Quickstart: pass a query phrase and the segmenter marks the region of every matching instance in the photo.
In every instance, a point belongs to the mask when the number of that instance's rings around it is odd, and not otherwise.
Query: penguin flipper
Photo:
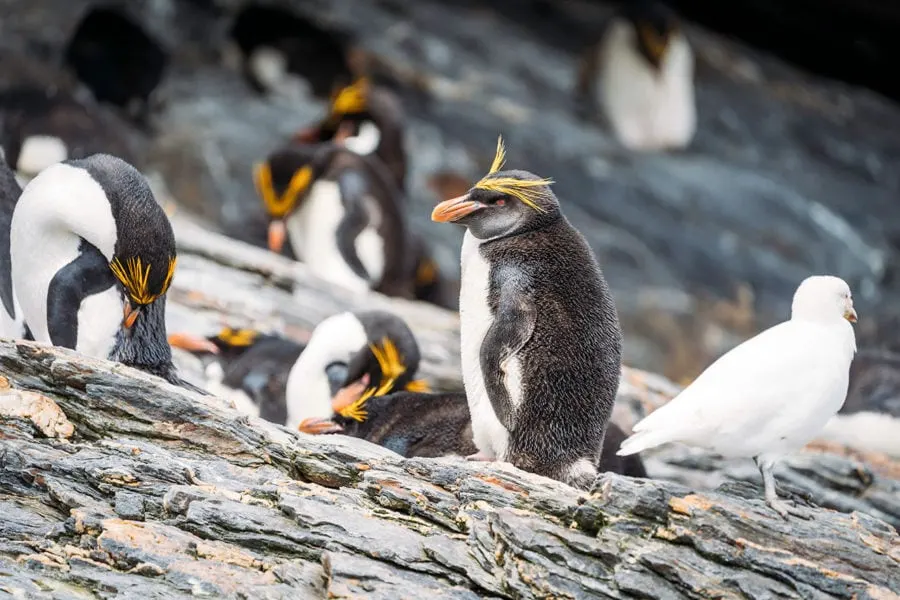
[[[54,345],[74,349],[77,343],[78,312],[82,302],[86,297],[98,293],[115,285],[116,280],[109,266],[109,262],[96,247],[82,240],[78,257],[57,271],[50,282],[47,297],[47,326],[51,341]]]
[[[368,280],[369,276],[357,253],[355,243],[357,237],[365,228],[368,224],[368,216],[365,209],[364,201],[366,189],[366,181],[362,174],[348,169],[336,178],[345,212],[342,220],[337,227],[336,234],[337,247],[343,259],[353,272],[361,278]]]
[[[494,320],[487,332],[481,346],[480,359],[485,387],[498,420],[510,431],[514,431],[514,409],[510,393],[504,382],[510,360],[528,343],[534,332],[537,314],[535,308],[529,301],[514,279],[496,283],[500,293]]]

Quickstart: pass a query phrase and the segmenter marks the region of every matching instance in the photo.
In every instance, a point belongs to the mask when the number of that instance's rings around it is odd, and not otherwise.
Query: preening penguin
[[[428,388],[422,381],[414,380],[420,362],[420,353],[415,337],[403,320],[393,314],[381,311],[339,313],[323,320],[315,329],[305,349],[291,369],[287,385],[287,426],[309,433],[319,433],[335,430],[332,418],[338,412],[359,420],[363,417],[357,413],[364,401],[334,410],[333,399],[342,388],[366,376],[371,387],[364,396],[366,400],[398,390],[424,391]]]
[[[336,144],[327,143],[310,145],[292,144],[271,154],[266,161],[255,166],[254,174],[256,187],[270,217],[269,248],[280,253],[286,235],[290,240],[295,256],[319,276],[358,292],[374,289],[391,296],[412,297],[411,260],[408,250],[408,229],[405,217],[396,200],[396,190],[388,178],[381,176],[370,161]]]
[[[10,252],[13,285],[25,319],[36,341],[70,348],[95,357],[114,360],[158,375],[173,383],[195,389],[176,376],[166,335],[165,296],[174,275],[176,254],[173,230],[164,212],[156,202],[145,178],[130,164],[110,155],[96,154],[86,158],[55,164],[44,170],[26,186],[16,206],[11,223]]]
[[[754,457],[764,481],[766,503],[786,519],[788,514],[806,515],[778,498],[775,491],[774,465],[783,455],[800,449],[816,435],[842,406],[847,394],[850,364],[857,348],[852,324],[857,319],[848,285],[836,276],[814,276],[802,281],[793,298],[791,318],[758,334],[721,356],[677,396],[636,424],[633,435],[622,444],[619,455],[629,455],[670,442],[680,442],[706,448],[726,457]]]
[[[235,329],[226,327],[214,336],[200,338],[181,333],[169,335],[169,341],[172,346],[186,350],[207,359],[206,369],[207,389],[214,395],[232,401],[236,409],[252,416],[257,416],[274,423],[285,424],[287,413],[285,395],[288,374],[303,350],[305,345],[283,337],[250,329]]]
[[[429,393],[402,391],[370,399],[361,406],[365,413],[362,421],[340,414],[341,409],[359,404],[358,399],[368,391],[365,382],[357,382],[342,389],[334,399],[336,416],[334,420],[343,434],[364,439],[388,448],[404,457],[467,456],[477,452],[473,439],[473,433],[466,394],[458,392]],[[646,477],[646,472],[639,456],[620,458],[614,454],[626,436],[615,423],[610,422],[604,442],[599,471],[609,471],[634,477]]]
[[[621,13],[613,17],[599,44],[589,49],[582,61],[578,80],[578,93],[584,98],[594,96],[597,74],[600,81],[598,94],[601,107],[619,141],[631,150],[648,151],[687,147],[696,131],[696,107],[694,93],[694,57],[687,39],[682,32],[676,15],[662,3],[643,0],[627,2]]]
[[[21,194],[21,189],[13,171],[6,165],[4,151],[0,147],[0,304],[0,337],[5,338],[18,339],[24,337],[26,332],[22,312],[13,288],[10,255],[10,234],[12,217],[17,202]]]
[[[517,467],[585,488],[592,484],[619,382],[622,338],[614,302],[594,255],[581,234],[565,218],[547,180],[521,170],[501,171],[504,160],[503,140],[498,140],[497,154],[488,174],[463,196],[438,203],[432,214],[433,221],[457,223],[466,227],[461,256],[460,322],[463,378],[473,424],[476,459],[509,461]]]
[[[377,158],[394,178],[395,184],[399,190],[405,190],[406,158],[404,143],[404,118],[402,105],[398,97],[388,89],[374,84],[366,77],[359,77],[351,84],[338,89],[332,96],[328,115],[321,124],[297,135],[299,140],[308,142],[333,140],[342,127],[349,127],[349,136],[343,142],[346,147],[358,154]]]

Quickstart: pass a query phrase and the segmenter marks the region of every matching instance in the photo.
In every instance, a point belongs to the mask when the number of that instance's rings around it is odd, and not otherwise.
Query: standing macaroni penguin
[[[405,190],[406,156],[404,144],[404,121],[403,108],[399,98],[387,88],[373,85],[367,77],[359,77],[351,84],[337,90],[332,97],[328,115],[321,124],[297,135],[300,141],[331,141],[343,128],[350,134],[343,142],[346,147],[360,155],[376,158],[389,172],[399,190]]]
[[[500,139],[490,172],[463,196],[438,203],[431,216],[434,221],[459,223],[467,228],[462,245],[460,307],[462,372],[478,452],[470,459],[507,461],[520,468],[585,488],[593,483],[619,382],[622,336],[614,303],[595,257],[583,237],[563,215],[548,180],[518,169],[501,171],[505,153]]]
[[[254,173],[257,190],[271,219],[269,230],[269,249],[279,253],[287,236],[296,256],[320,277],[358,292],[374,289],[391,296],[412,297],[413,283],[406,218],[396,201],[395,188],[388,178],[380,176],[369,160],[333,143],[316,144],[291,144],[271,154],[266,161],[256,165]]]
[[[613,17],[598,45],[589,49],[583,58],[578,78],[578,93],[583,101],[593,96],[597,75],[600,80],[598,95],[602,109],[616,136],[624,146],[639,152],[687,147],[696,131],[696,109],[694,91],[694,58],[690,45],[680,29],[677,16],[662,3],[643,0],[626,3],[621,13]]]
[[[21,189],[13,171],[5,162],[5,156],[2,148],[0,148],[0,304],[0,338],[20,339],[25,336],[25,326],[23,320],[22,311],[13,289],[10,256],[10,234],[12,217],[17,202],[21,194]]]
[[[117,361],[164,378],[171,383],[198,390],[176,376],[166,335],[165,296],[174,275],[176,252],[173,230],[163,210],[156,202],[145,178],[129,163],[107,154],[95,154],[83,159],[70,160],[47,167],[25,187],[15,209],[11,223],[10,252],[13,285],[25,319],[36,341],[73,349],[90,356]]]

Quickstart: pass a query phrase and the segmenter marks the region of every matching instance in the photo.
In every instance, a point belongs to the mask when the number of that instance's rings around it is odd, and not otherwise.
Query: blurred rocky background
[[[20,132],[64,131],[71,157],[103,150],[119,154],[158,176],[178,205],[212,229],[258,245],[265,245],[265,217],[251,180],[251,165],[293,133],[323,117],[332,82],[349,75],[361,60],[400,95],[407,111],[408,191],[413,227],[426,234],[443,272],[456,277],[462,230],[430,223],[430,209],[443,195],[481,176],[490,163],[498,132],[506,139],[510,165],[553,177],[565,210],[597,252],[613,288],[626,331],[626,362],[682,380],[691,378],[737,341],[787,316],[795,285],[810,273],[835,273],[848,280],[856,295],[861,348],[892,343],[898,306],[900,111],[892,98],[900,95],[888,56],[896,55],[898,11],[887,2],[742,2],[725,5],[706,0],[672,2],[687,20],[686,31],[696,55],[698,132],[689,148],[680,152],[638,154],[618,145],[603,120],[580,110],[572,94],[581,51],[596,40],[614,5],[583,0],[551,1],[305,0],[254,2],[231,0],[1,0],[0,39],[0,125],[5,147]],[[260,91],[247,75],[246,58],[261,45],[279,46],[291,57],[272,91]]]

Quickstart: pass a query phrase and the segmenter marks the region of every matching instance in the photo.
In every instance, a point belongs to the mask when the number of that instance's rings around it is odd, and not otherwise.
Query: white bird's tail
[[[647,449],[652,448],[671,441],[674,441],[672,433],[669,431],[646,430],[637,432],[622,442],[620,447],[616,454],[620,456],[625,456],[635,454]]]

